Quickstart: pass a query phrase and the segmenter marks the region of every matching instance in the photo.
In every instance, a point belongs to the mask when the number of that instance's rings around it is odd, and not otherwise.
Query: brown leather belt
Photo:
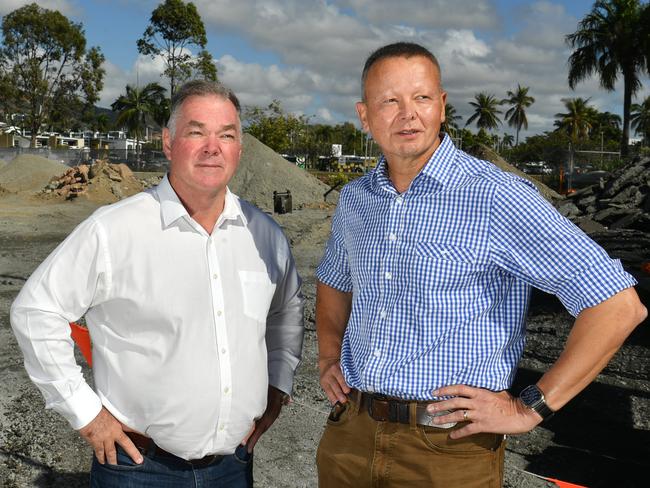
[[[441,424],[433,424],[434,417],[450,413],[449,409],[431,414],[427,412],[426,407],[430,402],[408,400],[371,393],[361,392],[353,388],[349,395],[352,399],[359,402],[360,408],[366,409],[370,417],[377,421],[386,422],[395,422],[405,424],[411,424],[411,406],[415,403],[415,413],[416,417],[415,422],[417,425],[434,427],[443,429],[447,429],[455,426],[457,422],[452,422]]]
[[[189,463],[195,467],[203,467],[220,462],[224,456],[222,455],[209,455],[199,459],[186,460],[166,451],[155,444],[152,439],[136,432],[125,432],[139,451],[145,456],[149,454],[175,460],[175,461]]]

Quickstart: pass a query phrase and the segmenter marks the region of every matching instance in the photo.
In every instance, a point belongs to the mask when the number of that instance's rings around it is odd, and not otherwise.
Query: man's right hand
[[[144,461],[141,454],[129,437],[127,437],[124,431],[125,426],[114,417],[109,411],[102,407],[100,413],[88,424],[80,429],[79,432],[86,442],[93,448],[96,458],[101,465],[107,462],[113,465],[117,464],[116,444],[119,444],[135,463],[140,464]]]
[[[343,403],[347,402],[347,395],[351,390],[345,381],[342,371],[341,371],[339,359],[319,359],[320,381],[321,386],[327,396],[329,401],[334,405],[337,401]]]

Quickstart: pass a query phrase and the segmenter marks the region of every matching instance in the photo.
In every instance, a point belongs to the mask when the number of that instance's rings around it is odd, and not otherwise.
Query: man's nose
[[[406,120],[411,120],[416,117],[417,111],[414,103],[410,100],[403,100],[400,104],[400,118]]]
[[[220,142],[221,144],[220,138],[215,135],[210,135],[206,138],[203,150],[205,154],[217,154],[221,153],[221,147]]]

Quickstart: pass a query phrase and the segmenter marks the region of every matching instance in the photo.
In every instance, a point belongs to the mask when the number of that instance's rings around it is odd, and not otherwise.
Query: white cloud
[[[36,2],[40,7],[52,10],[57,10],[67,16],[74,14],[78,12],[71,1],[63,0],[40,0]],[[6,15],[21,7],[34,2],[34,0],[3,0],[0,4],[0,16]]]
[[[373,23],[391,25],[396,23],[406,24],[429,29],[441,28],[445,29],[454,28],[466,28],[491,29],[497,27],[500,22],[496,12],[494,2],[489,0],[456,0],[452,2],[445,0],[403,0],[399,1],[389,0],[340,0],[337,4],[354,9],[357,15]]]
[[[102,107],[110,108],[110,106],[120,95],[125,93],[125,88],[127,84],[135,86],[143,86],[152,82],[156,82],[168,89],[168,82],[166,78],[161,78],[161,74],[164,69],[164,61],[159,57],[153,59],[149,56],[139,55],[136,59],[132,67],[128,70],[123,69],[108,60],[103,64],[106,71],[104,79],[104,85],[98,105]]]
[[[552,129],[555,113],[563,111],[562,97],[592,97],[591,101],[600,109],[620,113],[622,108],[622,80],[617,83],[617,92],[609,93],[601,89],[596,78],[586,80],[571,91],[567,83],[567,61],[570,51],[564,40],[566,35],[574,31],[579,19],[570,15],[561,3],[551,1],[519,2],[505,12],[496,8],[496,0],[402,0],[242,0],[235,2],[224,0],[194,0],[208,31],[232,38],[244,47],[235,53],[222,50],[211,42],[208,46],[217,60],[219,78],[235,90],[244,105],[266,106],[274,99],[279,99],[286,111],[313,116],[312,120],[336,123],[347,120],[356,122],[355,102],[359,99],[361,70],[366,57],[379,46],[399,40],[418,42],[432,50],[441,62],[444,88],[449,92],[449,100],[466,120],[472,110],[468,102],[480,91],[491,93],[500,99],[519,84],[530,87],[530,93],[537,101],[528,110],[529,130],[520,137]],[[164,68],[161,60],[135,55],[128,70],[107,60],[105,84],[100,104],[108,107],[124,90],[126,83],[157,81],[166,87],[169,82],[160,76]],[[71,13],[77,4],[72,0],[42,0],[39,4]],[[3,0],[0,12],[11,10],[29,1]],[[142,5],[124,1],[119,8],[142,12]],[[259,63],[257,53],[272,54],[273,62]],[[649,92],[648,79],[643,77],[646,87],[636,100],[641,101]],[[147,20],[145,15],[137,35],[144,29]],[[513,131],[504,124],[498,131]]]

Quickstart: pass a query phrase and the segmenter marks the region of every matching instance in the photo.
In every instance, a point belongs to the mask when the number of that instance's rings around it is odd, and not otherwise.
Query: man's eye
[[[395,98],[387,98],[389,99],[385,99],[383,103],[388,104],[396,102],[398,100]]]
[[[193,136],[198,136],[202,135],[201,131],[197,130],[192,130],[188,132],[188,135]]]
[[[235,138],[234,134],[229,133],[225,133],[221,135],[223,136],[222,137],[226,139],[232,140],[236,139]]]
[[[418,100],[428,100],[432,98],[427,95],[420,95],[415,98]]]

